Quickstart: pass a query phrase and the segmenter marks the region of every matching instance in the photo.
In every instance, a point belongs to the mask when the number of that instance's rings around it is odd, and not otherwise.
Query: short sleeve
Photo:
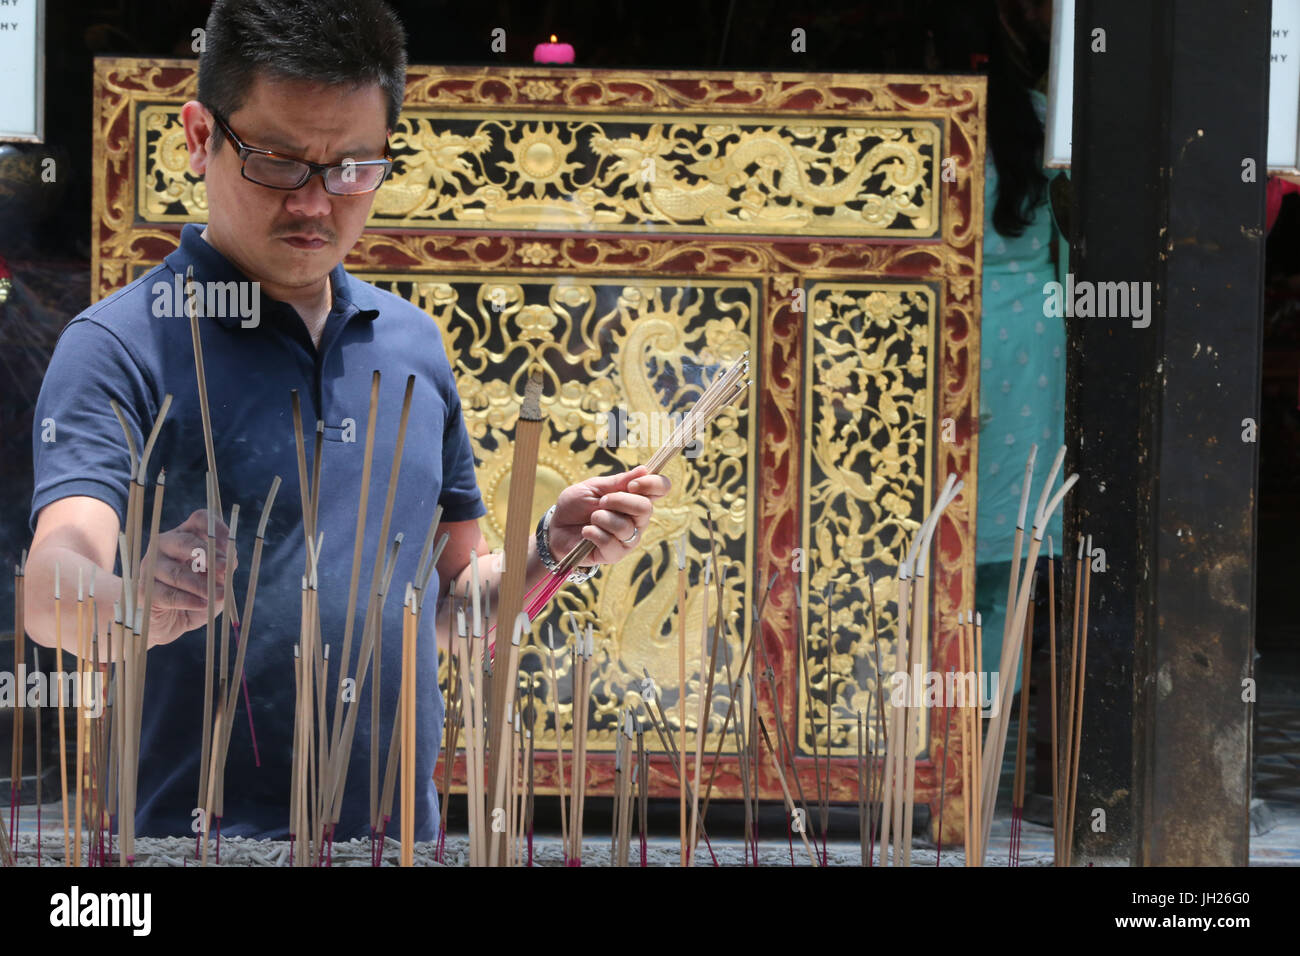
[[[450,382],[447,419],[444,426],[444,436],[442,466],[443,479],[439,503],[443,508],[442,520],[451,522],[466,521],[486,515],[486,510],[477,481],[476,464],[464,419],[462,405],[454,384]]]
[[[74,319],[63,331],[56,346],[38,396],[33,427],[34,488],[29,519],[33,531],[40,511],[51,502],[70,496],[90,496],[111,505],[124,522],[130,479],[130,460],[123,430],[112,408],[112,400],[119,405],[138,455],[143,446],[142,422],[153,421],[152,394],[142,368],[115,333],[91,319]]]

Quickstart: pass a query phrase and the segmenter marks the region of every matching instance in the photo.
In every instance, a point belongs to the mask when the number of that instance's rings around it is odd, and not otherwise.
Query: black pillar
[[[1067,465],[1082,476],[1066,511],[1067,554],[1081,531],[1105,551],[1107,571],[1094,574],[1081,765],[1075,829],[1075,861],[1127,859],[1136,864],[1245,865],[1249,852],[1250,713],[1241,682],[1252,673],[1257,446],[1247,420],[1258,421],[1262,331],[1263,228],[1270,10],[1268,0],[1153,0],[1079,0],[1076,10],[1071,271],[1078,291],[1092,283],[1094,315],[1068,318]],[[1125,283],[1130,296],[1128,315],[1101,317],[1097,308],[1123,302],[1117,287],[1101,283]],[[1072,580],[1063,589],[1062,613],[1072,608]],[[1105,832],[1093,831],[1095,809],[1105,810]]]

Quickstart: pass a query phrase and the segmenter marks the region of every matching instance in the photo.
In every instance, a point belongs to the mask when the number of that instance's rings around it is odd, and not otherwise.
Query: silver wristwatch
[[[550,524],[556,507],[552,505],[539,521],[536,531],[537,552],[540,560],[549,572],[554,573],[559,570],[560,564],[551,551],[549,535]],[[568,581],[572,583],[581,583],[592,577],[598,569],[598,565],[595,564],[576,568],[569,574]]]

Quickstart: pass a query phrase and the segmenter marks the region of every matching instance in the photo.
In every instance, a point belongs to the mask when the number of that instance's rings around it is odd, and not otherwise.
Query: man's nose
[[[325,189],[321,175],[313,175],[303,186],[289,193],[285,203],[286,211],[298,216],[313,217],[320,217],[328,215],[332,209],[329,195]]]

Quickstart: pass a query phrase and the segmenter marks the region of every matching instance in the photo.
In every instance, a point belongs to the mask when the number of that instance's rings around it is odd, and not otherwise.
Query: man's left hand
[[[590,478],[567,487],[559,496],[550,529],[551,549],[556,559],[561,559],[583,539],[591,541],[597,548],[584,564],[614,564],[637,548],[653,513],[654,501],[665,496],[671,488],[670,480],[662,475],[649,475],[643,465],[618,475]]]

